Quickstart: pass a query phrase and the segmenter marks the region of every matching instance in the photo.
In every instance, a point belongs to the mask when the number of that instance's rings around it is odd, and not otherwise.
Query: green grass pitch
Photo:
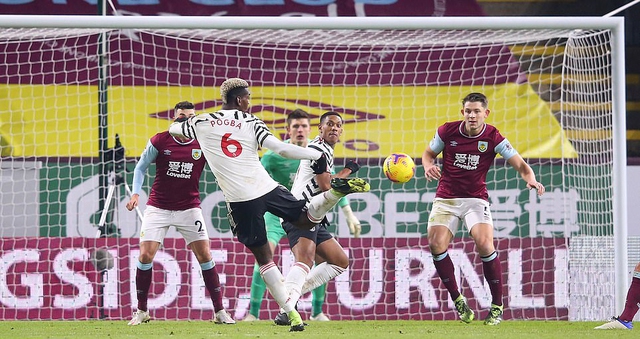
[[[154,321],[138,326],[127,326],[127,321],[38,321],[0,321],[0,338],[105,338],[112,339],[129,338],[133,339],[148,338],[196,339],[201,338],[290,338],[319,339],[348,338],[358,339],[385,338],[425,338],[444,339],[467,338],[531,339],[610,338],[639,338],[638,330],[593,330],[600,322],[534,321],[505,321],[499,325],[492,327],[483,325],[481,321],[476,321],[471,324],[465,324],[458,321],[350,321],[310,322],[304,332],[288,333],[288,327],[274,325],[271,321],[239,322],[235,325],[220,325],[205,321]]]

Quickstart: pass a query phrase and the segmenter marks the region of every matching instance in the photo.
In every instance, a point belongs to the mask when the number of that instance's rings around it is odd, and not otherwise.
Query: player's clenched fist
[[[139,195],[137,194],[133,194],[131,197],[130,201],[126,204],[126,208],[130,211],[131,211],[138,206]]]

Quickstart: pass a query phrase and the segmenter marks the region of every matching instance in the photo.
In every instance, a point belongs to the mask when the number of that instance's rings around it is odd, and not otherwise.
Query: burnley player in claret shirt
[[[489,197],[486,185],[486,176],[494,161],[495,157],[499,154],[519,172],[528,189],[536,189],[539,196],[545,192],[544,186],[536,180],[534,172],[508,141],[494,126],[485,123],[485,119],[489,116],[488,99],[483,93],[471,93],[462,100],[462,112],[463,120],[445,123],[438,128],[435,135],[423,153],[422,160],[427,180],[439,180],[435,199],[429,216],[427,229],[430,249],[437,272],[451,297],[461,320],[469,324],[475,317],[466,300],[461,294],[455,278],[453,262],[446,252],[461,222],[474,240],[483,264],[483,271],[492,295],[492,303],[484,322],[487,326],[501,323],[503,313],[502,290],[502,270],[499,258],[493,243],[493,222],[490,209]],[[434,162],[439,153],[443,153],[442,170]]]
[[[234,324],[235,322],[223,306],[220,279],[210,252],[209,238],[200,204],[199,181],[206,162],[197,140],[174,137],[164,130],[150,138],[135,167],[133,179],[133,194],[126,206],[130,211],[138,206],[139,195],[147,171],[151,163],[156,163],[156,172],[142,222],[140,237],[140,254],[138,260],[135,281],[136,285],[137,309],[128,325],[136,326],[151,320],[148,307],[148,297],[153,275],[153,261],[170,227],[174,227],[182,235],[199,262],[203,279],[213,304],[215,313],[214,322],[220,324]],[[192,102],[184,101],[175,105],[175,121],[182,121],[195,114],[195,107]]]

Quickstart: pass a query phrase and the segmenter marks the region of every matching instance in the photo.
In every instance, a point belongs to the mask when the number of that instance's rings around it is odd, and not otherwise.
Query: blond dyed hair
[[[221,98],[222,100],[226,105],[227,101],[227,97],[229,92],[234,89],[239,88],[248,88],[249,86],[248,82],[240,78],[229,78],[223,82],[220,88]]]

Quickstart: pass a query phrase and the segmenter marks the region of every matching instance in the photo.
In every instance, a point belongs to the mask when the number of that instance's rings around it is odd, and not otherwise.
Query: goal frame
[[[430,17],[340,17],[257,17],[191,16],[187,17],[165,16],[112,16],[64,15],[60,16],[38,15],[0,15],[0,28],[47,28],[142,29],[346,29],[396,29],[411,30],[430,29],[434,30],[447,29],[469,30],[502,29],[518,30],[537,29],[605,29],[611,31],[612,45],[611,57],[612,71],[613,149],[613,204],[615,280],[615,307],[619,312],[623,309],[628,286],[627,211],[627,198],[626,178],[627,174],[626,143],[626,117],[624,23],[624,17]]]

